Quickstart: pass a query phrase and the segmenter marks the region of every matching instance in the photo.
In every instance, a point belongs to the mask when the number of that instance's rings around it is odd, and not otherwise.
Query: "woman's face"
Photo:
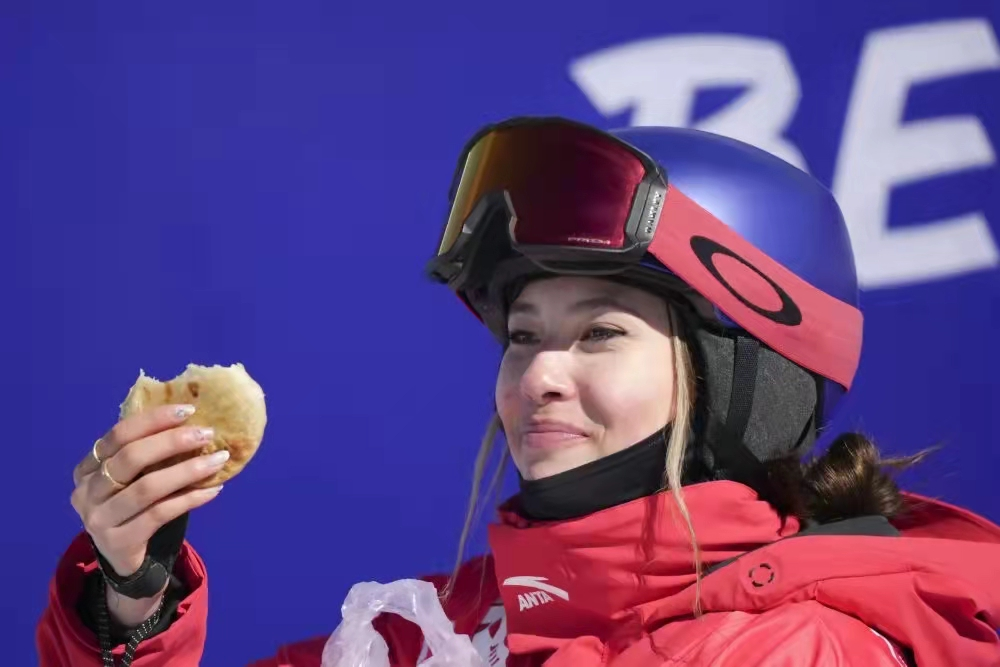
[[[541,479],[586,464],[635,444],[672,421],[674,409],[674,363],[666,301],[642,290],[595,278],[557,277],[530,282],[512,305],[508,319],[510,341],[498,375],[496,391],[497,407],[513,459],[524,479]]]

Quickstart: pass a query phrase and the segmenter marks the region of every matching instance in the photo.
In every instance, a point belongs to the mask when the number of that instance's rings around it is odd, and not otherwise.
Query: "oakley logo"
[[[663,200],[663,193],[659,191],[655,191],[652,195],[645,221],[644,222],[644,233],[647,238],[651,237],[653,233],[658,220]]]
[[[510,577],[503,582],[503,586],[522,587],[534,589],[534,591],[518,595],[519,611],[521,611],[552,602],[554,596],[569,601],[569,593],[548,583],[545,577],[521,576],[519,577]]]
[[[606,239],[591,237],[571,236],[566,239],[571,243],[593,246],[611,246],[612,242]]]
[[[729,249],[705,237],[693,236],[690,242],[691,248],[701,263],[729,292],[748,308],[774,322],[788,326],[799,326],[802,322],[802,313],[790,296],[776,283],[755,266]],[[718,255],[730,257],[749,269],[768,284],[780,300],[781,307],[777,310],[767,310],[750,301],[728,282],[714,261]]]

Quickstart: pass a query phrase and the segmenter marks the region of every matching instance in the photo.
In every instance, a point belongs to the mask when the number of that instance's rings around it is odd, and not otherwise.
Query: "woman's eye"
[[[586,330],[581,339],[586,342],[602,342],[612,338],[624,335],[624,332],[618,329],[605,326],[593,326]],[[518,345],[518,346],[539,344],[539,337],[535,333],[527,330],[511,330],[508,334],[508,341],[509,345]]]
[[[533,343],[535,340],[535,336],[530,332],[522,330],[513,330],[508,333],[508,342],[512,345],[527,345]]]
[[[584,337],[584,340],[601,342],[625,334],[622,331],[602,326],[595,326],[590,328]]]

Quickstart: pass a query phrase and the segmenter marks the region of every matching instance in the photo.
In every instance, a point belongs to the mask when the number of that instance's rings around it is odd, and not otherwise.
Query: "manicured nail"
[[[207,468],[216,467],[222,465],[230,458],[230,454],[228,450],[221,450],[204,457],[203,465]]]
[[[196,408],[192,405],[183,405],[178,407],[175,412],[175,416],[178,420],[182,420],[187,418],[194,414]]]
[[[193,435],[196,442],[203,443],[211,442],[214,436],[214,430],[211,428],[205,427],[196,429]]]
[[[201,493],[207,496],[213,496],[218,494],[222,489],[224,485],[218,485],[218,486],[205,489],[201,489]]]

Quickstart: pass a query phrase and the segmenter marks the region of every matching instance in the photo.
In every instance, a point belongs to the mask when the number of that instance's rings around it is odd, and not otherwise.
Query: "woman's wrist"
[[[116,592],[109,584],[105,582],[105,592],[108,612],[112,620],[119,625],[129,628],[134,628],[153,616],[160,607],[167,588],[167,584],[154,596],[147,598],[135,599],[124,596]]]

